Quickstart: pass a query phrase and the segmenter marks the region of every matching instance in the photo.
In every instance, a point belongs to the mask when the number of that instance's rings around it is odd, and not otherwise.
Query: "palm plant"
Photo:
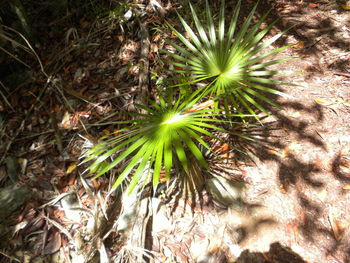
[[[176,53],[164,51],[173,58],[167,62],[174,66],[174,72],[186,75],[192,80],[188,83],[181,83],[173,86],[180,86],[205,81],[207,85],[206,92],[216,98],[217,104],[221,100],[228,111],[230,104],[235,110],[239,110],[241,105],[254,115],[251,105],[264,112],[266,111],[257,100],[263,101],[275,106],[279,105],[264,95],[264,93],[283,94],[277,90],[268,86],[279,84],[290,84],[268,78],[282,72],[264,69],[269,66],[290,60],[291,58],[279,59],[263,62],[269,57],[289,47],[285,46],[268,51],[264,55],[260,53],[282,36],[284,32],[278,34],[262,43],[262,40],[276,21],[262,30],[258,30],[266,19],[268,13],[263,16],[256,24],[250,27],[257,4],[245,20],[242,26],[237,31],[237,23],[240,10],[241,0],[238,1],[230,22],[228,28],[225,27],[225,1],[222,0],[218,20],[218,28],[214,26],[213,16],[207,0],[206,1],[206,24],[202,23],[193,6],[189,4],[196,31],[178,14],[179,19],[187,34],[182,34],[169,24],[172,29],[184,46],[179,45],[173,42],[168,42],[176,49]]]
[[[165,177],[169,179],[174,163],[180,164],[185,173],[189,173],[189,163],[188,158],[190,154],[202,167],[207,168],[208,165],[201,151],[200,146],[210,150],[209,146],[200,136],[216,137],[210,130],[215,131],[224,131],[213,124],[224,121],[217,118],[220,114],[213,110],[207,109],[193,110],[193,105],[201,98],[200,93],[200,89],[185,99],[177,99],[174,104],[172,96],[167,96],[167,100],[159,97],[160,103],[158,104],[151,100],[151,107],[136,105],[147,113],[134,113],[136,119],[119,123],[130,124],[132,126],[119,130],[117,134],[112,134],[107,137],[103,138],[103,141],[92,148],[85,154],[85,162],[96,159],[88,168],[92,173],[96,173],[95,178],[99,177],[120,163],[124,164],[123,170],[119,175],[112,188],[115,189],[123,182],[132,171],[134,171],[132,178],[129,185],[129,192],[131,192],[140,180],[142,176],[152,174],[153,185],[156,186],[159,182],[161,171],[165,169]],[[112,157],[117,152],[115,159],[106,165],[106,159]]]
[[[290,60],[291,58],[279,59],[264,61],[271,56],[289,47],[285,46],[261,53],[274,42],[282,36],[284,32],[276,35],[266,41],[262,41],[275,22],[260,31],[260,28],[267,17],[267,13],[254,25],[250,27],[256,7],[255,6],[240,28],[236,30],[241,1],[239,0],[227,30],[225,24],[224,0],[222,0],[218,20],[218,25],[216,29],[208,1],[206,1],[206,24],[201,22],[194,8],[190,5],[191,13],[197,33],[190,26],[179,14],[180,23],[185,27],[188,39],[169,24],[183,45],[170,42],[177,52],[164,51],[173,58],[168,63],[174,66],[174,72],[180,74],[176,79],[179,90],[167,89],[169,93],[158,95],[159,102],[150,101],[149,106],[143,105],[136,105],[144,112],[134,113],[135,119],[118,123],[130,126],[121,129],[116,133],[104,137],[101,142],[89,150],[85,155],[85,162],[95,160],[88,168],[97,178],[116,166],[121,167],[121,172],[118,176],[112,188],[116,188],[132,174],[129,184],[130,193],[140,181],[147,182],[151,175],[153,186],[157,185],[163,170],[167,180],[174,168],[180,168],[179,174],[190,179],[182,185],[190,191],[195,190],[202,180],[202,173],[198,172],[200,167],[209,168],[202,151],[206,147],[210,152],[210,146],[205,142],[206,138],[216,138],[214,131],[228,132],[217,125],[221,122],[227,122],[232,124],[232,118],[222,118],[223,112],[227,117],[238,116],[247,116],[241,114],[241,106],[247,109],[251,114],[255,115],[252,106],[262,111],[266,112],[258,100],[277,106],[275,102],[264,95],[266,93],[283,94],[270,86],[281,84],[289,84],[269,78],[282,71],[267,70],[266,67]],[[194,105],[207,97],[212,98],[199,105],[207,105],[214,101],[214,109]],[[190,84],[205,82],[204,86],[191,92]],[[179,93],[178,98],[174,99],[172,92]],[[225,110],[221,110],[222,102]]]

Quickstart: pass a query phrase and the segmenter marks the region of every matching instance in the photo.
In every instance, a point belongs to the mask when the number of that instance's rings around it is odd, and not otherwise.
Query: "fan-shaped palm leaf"
[[[201,22],[195,10],[190,3],[190,7],[195,28],[194,30],[179,14],[179,18],[189,38],[187,38],[172,26],[170,26],[185,47],[172,42],[169,43],[178,51],[175,53],[164,51],[174,59],[166,61],[175,67],[174,72],[187,75],[191,79],[191,83],[200,82],[207,79],[209,92],[219,98],[223,98],[225,105],[232,104],[237,110],[241,104],[253,115],[252,105],[265,112],[265,110],[256,99],[277,106],[275,102],[264,95],[264,93],[282,94],[281,92],[267,86],[279,84],[288,84],[268,78],[283,72],[264,69],[268,67],[294,58],[279,59],[263,62],[269,57],[289,47],[285,46],[268,51],[262,54],[261,53],[284,34],[284,31],[263,42],[262,41],[275,22],[271,24],[261,31],[259,30],[266,18],[266,14],[254,25],[250,27],[257,4],[253,9],[245,20],[242,26],[237,31],[237,23],[240,10],[241,0],[238,1],[227,30],[225,27],[225,1],[222,0],[219,15],[217,29],[214,25],[212,13],[209,7],[208,1],[206,1],[206,25]],[[176,84],[179,86],[184,84]]]
[[[133,125],[129,128],[120,130],[117,135],[113,134],[108,137],[102,142],[87,152],[85,161],[95,160],[89,167],[90,172],[96,173],[95,177],[99,177],[117,165],[123,162],[124,166],[122,171],[113,186],[113,188],[118,187],[131,172],[134,171],[128,190],[132,191],[137,183],[143,175],[152,171],[153,179],[153,185],[157,185],[159,180],[161,170],[164,169],[166,177],[169,178],[171,170],[175,161],[179,162],[185,171],[189,172],[189,165],[187,155],[192,154],[203,167],[207,168],[208,165],[201,152],[200,147],[204,147],[210,150],[209,146],[200,136],[216,137],[210,130],[223,130],[213,124],[223,121],[216,118],[221,115],[215,111],[207,109],[195,111],[188,110],[200,99],[199,90],[182,102],[178,99],[173,105],[171,97],[166,103],[161,97],[159,105],[152,101],[152,107],[138,106],[147,112],[146,114],[137,114],[137,119],[132,121]],[[105,160],[111,157],[115,157],[112,161],[105,165]]]

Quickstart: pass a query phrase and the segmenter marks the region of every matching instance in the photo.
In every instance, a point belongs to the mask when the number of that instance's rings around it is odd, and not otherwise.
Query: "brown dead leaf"
[[[98,190],[100,188],[101,184],[100,182],[95,179],[92,179],[91,182],[94,188],[94,189]]]
[[[82,152],[74,148],[72,148],[70,152],[72,155],[77,155],[81,153]]]
[[[334,236],[337,241],[340,241],[342,238],[345,230],[349,227],[350,223],[349,222],[336,219],[335,217],[330,215],[329,217],[329,221],[331,225]]]
[[[228,160],[230,155],[228,154],[230,153],[223,153],[225,154],[221,154],[220,157],[220,158],[224,160]]]
[[[31,220],[29,221],[28,219],[28,223],[24,230],[24,233],[29,234],[37,231],[42,229],[45,223],[44,219],[39,215],[38,217],[34,218]]]
[[[280,153],[276,150],[272,149],[268,149],[270,150],[267,150],[267,153],[271,155],[280,156]]]
[[[57,210],[52,210],[52,217],[58,219],[60,219],[60,223],[61,221],[63,224],[63,219],[65,219],[65,212],[62,210],[55,209]]]
[[[76,174],[73,174],[69,176],[68,185],[70,185],[70,186],[75,184],[76,176]]]
[[[303,41],[298,41],[298,43],[297,41],[293,47],[294,48],[299,49],[303,49],[305,46],[305,42]]]
[[[346,10],[350,10],[350,5],[342,5],[342,9]]]
[[[43,251],[43,255],[47,255],[52,254],[56,252],[61,248],[62,242],[61,235],[59,231],[54,231],[49,237],[48,242],[45,247]]]
[[[289,157],[293,151],[301,148],[301,145],[295,142],[292,142],[292,143],[283,149],[282,150],[279,154],[280,157],[285,158]]]
[[[215,147],[213,151],[216,153],[225,152],[227,152],[228,148],[229,150],[229,145],[225,143],[221,145],[220,145],[216,147]]]
[[[180,262],[188,263],[189,262],[189,258],[186,255],[184,250],[182,253],[181,247],[177,244],[172,243],[168,242],[167,241],[166,245],[170,251],[171,251],[174,256],[175,254],[177,258],[181,260]]]
[[[72,121],[71,121],[73,125],[76,125],[78,123],[79,119],[79,115],[76,111],[76,114],[75,112],[72,118]]]
[[[56,177],[62,177],[66,175],[64,171],[65,170],[58,167],[52,163],[48,163],[50,164],[47,164],[45,168],[47,170],[45,171],[50,171],[51,174]]]
[[[103,129],[105,130],[102,130],[102,133],[105,135],[109,135],[110,133],[111,132],[107,129]]]
[[[315,3],[309,3],[308,6],[312,8],[317,8],[319,5]]]
[[[60,124],[60,126],[65,128],[69,128],[70,124],[70,115],[68,111],[66,111],[64,115]]]
[[[282,149],[281,154],[280,152],[280,157],[284,158],[288,158],[286,157],[290,156],[291,151],[290,150],[287,146],[286,148]]]
[[[281,184],[279,188],[281,193],[284,194],[286,194],[287,193],[286,186],[285,186]]]

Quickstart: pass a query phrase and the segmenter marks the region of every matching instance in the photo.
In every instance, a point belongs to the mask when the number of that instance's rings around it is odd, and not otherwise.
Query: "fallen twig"
[[[44,215],[44,219],[50,223],[58,229],[67,236],[70,240],[74,240],[72,236],[69,231],[62,226],[62,225],[55,221]]]
[[[334,72],[335,75],[345,76],[346,77],[350,77],[350,73],[342,72]]]
[[[0,254],[9,259],[12,261],[21,262],[20,260],[13,256],[9,255],[9,254],[2,250],[0,250]]]

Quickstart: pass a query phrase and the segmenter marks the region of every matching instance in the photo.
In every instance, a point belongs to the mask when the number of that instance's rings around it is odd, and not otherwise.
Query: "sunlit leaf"
[[[332,101],[321,98],[316,98],[315,101],[317,104],[325,106],[329,106],[330,105],[334,103]]]
[[[268,12],[262,16],[256,24],[251,25],[257,5],[253,9],[245,19],[241,27],[237,28],[241,0],[236,3],[236,7],[229,21],[225,21],[225,1],[221,0],[219,14],[216,21],[208,1],[205,2],[205,22],[201,22],[198,11],[189,3],[194,27],[179,14],[179,19],[187,34],[186,36],[182,33],[169,25],[182,43],[182,47],[174,43],[170,43],[175,49],[177,53],[165,52],[173,58],[169,63],[174,66],[178,66],[182,70],[174,70],[173,72],[188,76],[191,82],[174,84],[174,86],[189,85],[200,82],[208,84],[208,93],[217,101],[214,105],[218,107],[224,105],[226,114],[232,110],[240,112],[240,105],[253,115],[256,109],[267,112],[259,101],[263,101],[274,106],[278,104],[262,94],[266,92],[281,95],[280,91],[271,86],[276,85],[285,85],[287,84],[269,78],[284,72],[267,70],[266,67],[291,60],[292,58],[278,59],[271,61],[265,61],[271,56],[282,51],[292,45],[269,49],[287,30],[277,34],[262,42],[264,38],[276,21],[261,30],[260,29],[267,16]]]
[[[70,174],[76,169],[77,165],[78,164],[74,163],[72,164],[67,168],[66,173],[67,175]]]
[[[226,120],[217,118],[222,115],[218,110],[207,108],[213,104],[211,100],[194,107],[194,106],[202,96],[199,90],[192,94],[188,96],[181,102],[179,98],[174,104],[173,96],[166,96],[160,99],[160,103],[150,102],[151,107],[142,106],[138,107],[142,109],[147,109],[148,114],[136,114],[131,126],[129,128],[118,130],[123,132],[109,134],[104,136],[102,141],[87,152],[86,156],[87,160],[95,160],[89,167],[90,172],[95,173],[95,178],[100,176],[109,171],[116,166],[123,167],[112,187],[117,188],[131,175],[131,180],[129,184],[128,192],[133,191],[140,180],[151,174],[154,187],[158,184],[162,176],[169,179],[175,161],[188,173],[191,163],[187,162],[190,154],[205,168],[209,167],[201,151],[202,147],[210,151],[210,146],[202,139],[201,135],[216,138],[212,131],[223,131],[225,130],[215,125]],[[163,170],[166,175],[161,175]]]
[[[343,186],[343,190],[350,190],[350,185],[348,184],[349,185],[345,185]]]

